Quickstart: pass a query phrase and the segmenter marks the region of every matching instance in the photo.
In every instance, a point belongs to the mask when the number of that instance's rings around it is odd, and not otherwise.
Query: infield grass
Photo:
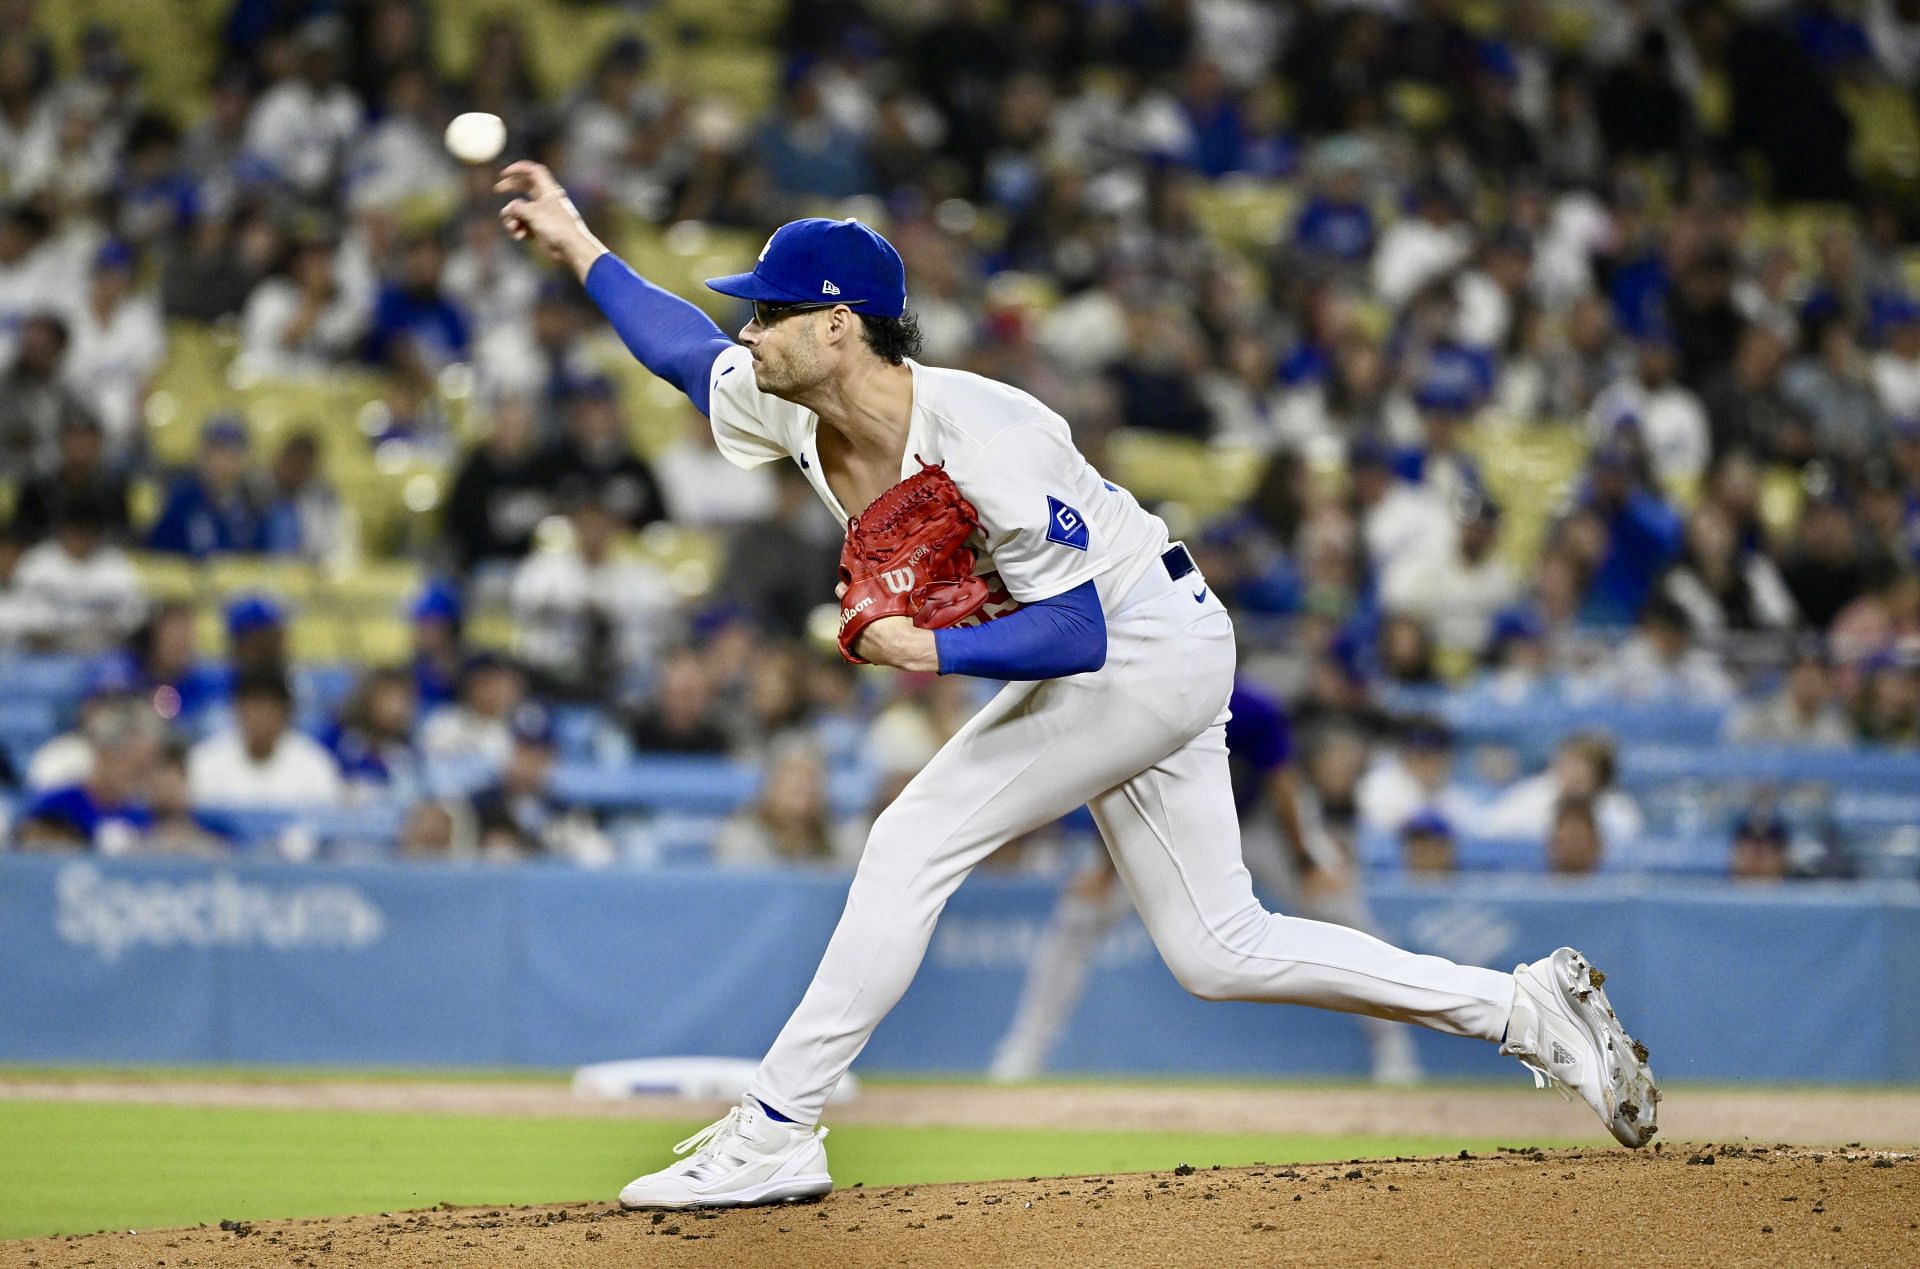
[[[325,1216],[458,1204],[518,1204],[575,1201],[610,1202],[627,1179],[666,1163],[673,1143],[704,1125],[618,1120],[0,1101],[0,1238],[188,1225],[219,1220]],[[1491,1140],[1101,1130],[1055,1131],[851,1126],[833,1131],[830,1150],[836,1182],[847,1186],[1164,1170],[1185,1162],[1198,1167],[1494,1150]]]

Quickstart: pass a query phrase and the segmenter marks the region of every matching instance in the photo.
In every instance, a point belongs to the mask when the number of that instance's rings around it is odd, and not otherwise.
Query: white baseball
[[[467,112],[454,117],[445,130],[444,139],[447,150],[460,161],[470,164],[489,163],[498,157],[505,145],[506,129],[503,120],[495,114],[483,112]]]

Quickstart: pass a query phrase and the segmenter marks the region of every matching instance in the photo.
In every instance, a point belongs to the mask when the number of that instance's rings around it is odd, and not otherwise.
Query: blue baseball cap
[[[220,412],[209,417],[203,425],[200,438],[203,446],[217,445],[247,448],[249,444],[249,435],[245,421],[238,414],[231,412]]]
[[[1514,641],[1532,642],[1544,639],[1546,632],[1544,624],[1537,614],[1527,608],[1510,608],[1495,615],[1489,640],[1495,646]]]
[[[1435,810],[1429,808],[1422,810],[1409,818],[1402,826],[1402,833],[1406,836],[1421,835],[1442,837],[1450,839],[1455,835],[1452,826],[1445,816]]]
[[[99,247],[94,258],[95,270],[131,270],[135,267],[136,261],[133,250],[125,241],[118,239],[109,239]]]
[[[807,218],[785,224],[770,237],[752,272],[709,279],[705,285],[717,292],[745,300],[773,303],[843,303],[878,317],[898,318],[904,314],[906,296],[905,269],[899,253],[877,231],[854,219]]]
[[[229,639],[237,639],[261,629],[283,627],[287,617],[284,610],[273,598],[260,594],[249,594],[236,599],[226,608],[225,617]]]
[[[409,617],[413,622],[444,621],[456,626],[461,624],[463,617],[463,606],[458,591],[446,581],[435,579],[428,581],[409,608]]]

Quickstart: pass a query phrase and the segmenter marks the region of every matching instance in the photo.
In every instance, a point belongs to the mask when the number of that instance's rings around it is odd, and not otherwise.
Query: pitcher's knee
[[[1244,979],[1232,966],[1219,958],[1194,952],[1166,957],[1169,967],[1182,988],[1200,999],[1220,1001],[1243,998]]]

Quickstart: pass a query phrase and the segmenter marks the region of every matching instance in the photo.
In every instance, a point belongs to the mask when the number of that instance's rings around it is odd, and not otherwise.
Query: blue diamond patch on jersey
[[[1083,552],[1088,549],[1089,533],[1087,523],[1081,513],[1052,496],[1048,496],[1049,526],[1046,535],[1048,540]]]

